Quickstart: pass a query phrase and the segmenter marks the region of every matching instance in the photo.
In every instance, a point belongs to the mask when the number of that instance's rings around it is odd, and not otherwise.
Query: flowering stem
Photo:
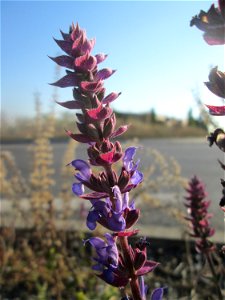
[[[134,267],[133,266],[133,262],[130,255],[128,240],[128,237],[124,236],[119,237],[119,238],[122,250],[125,263],[127,269],[129,273],[130,279],[131,277],[130,285],[132,293],[133,299],[136,300],[142,300],[138,279],[138,277],[135,273]]]
[[[212,274],[214,283],[217,291],[218,298],[219,300],[223,300],[223,294],[222,296],[221,290],[219,286],[217,278],[217,274],[216,274],[212,260],[212,257],[210,253],[206,253],[206,258],[209,264],[210,269]]]

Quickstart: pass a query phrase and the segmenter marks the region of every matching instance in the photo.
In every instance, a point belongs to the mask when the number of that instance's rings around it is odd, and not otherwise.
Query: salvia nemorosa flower
[[[223,129],[219,128],[217,128],[214,132],[210,133],[211,134],[207,137],[209,144],[209,146],[211,146],[215,143],[221,151],[225,152],[225,133]]]
[[[137,185],[141,183],[143,179],[143,175],[138,169],[138,162],[136,163],[132,162],[136,151],[136,147],[130,147],[126,149],[126,150],[122,159],[123,161],[123,166],[119,176],[113,171],[113,177],[109,177],[106,171],[102,171],[97,175],[93,174],[91,168],[89,164],[83,160],[77,159],[69,163],[79,172],[75,174],[75,178],[79,181],[74,183],[72,189],[74,193],[82,198],[91,200],[92,199],[97,199],[109,197],[111,194],[113,196],[112,187],[118,186],[121,192],[121,193],[125,193],[136,187]],[[88,194],[84,194],[84,186],[94,191]]]
[[[101,200],[90,200],[93,205],[87,217],[87,225],[90,230],[94,230],[97,226],[97,222],[106,228],[112,231],[118,232],[123,231],[130,228],[138,220],[140,212],[138,209],[135,209],[134,200],[129,204],[129,194],[128,192],[122,195],[117,185],[112,188],[114,196],[113,198],[114,200],[113,204],[109,198],[106,198],[105,201]]]
[[[191,230],[190,235],[196,239],[196,250],[201,253],[206,253],[214,250],[214,244],[208,239],[213,235],[215,231],[210,225],[209,219],[213,216],[208,213],[208,208],[210,204],[210,201],[205,199],[207,195],[205,191],[205,188],[202,182],[195,175],[190,181],[187,189],[185,190],[188,192],[188,196],[185,197],[186,201],[185,205],[187,208],[188,217],[185,218],[189,221],[189,225]]]
[[[110,105],[120,94],[115,92],[105,95],[104,80],[108,79],[115,71],[108,68],[98,69],[99,64],[105,60],[107,55],[100,53],[93,56],[92,51],[95,43],[94,39],[88,40],[84,31],[77,25],[72,25],[69,34],[62,32],[62,40],[54,40],[66,54],[51,59],[59,65],[67,68],[65,76],[52,84],[59,87],[73,87],[73,100],[57,103],[66,108],[80,110],[76,115],[76,123],[79,133],[74,133],[70,130],[66,130],[67,135],[79,142],[87,144],[88,160],[76,159],[69,164],[75,168],[75,182],[72,187],[74,194],[91,202],[91,208],[87,216],[86,224],[90,230],[94,230],[98,224],[112,231],[112,234],[105,234],[105,240],[98,237],[93,237],[84,242],[90,244],[95,249],[94,264],[93,268],[101,279],[115,287],[124,287],[130,283],[133,296],[141,297],[138,283],[138,278],[154,270],[158,263],[147,259],[146,241],[139,242],[134,248],[128,244],[128,237],[137,234],[138,230],[131,229],[139,217],[140,211],[135,208],[134,201],[129,201],[129,192],[143,181],[143,175],[138,169],[139,161],[133,162],[137,147],[130,147],[123,151],[121,145],[118,141],[113,142],[110,140],[122,134],[128,129],[127,124],[116,129],[116,117]],[[115,171],[112,166],[121,160],[122,164],[120,171]],[[160,300],[162,293],[156,292],[152,295],[152,300]],[[94,165],[102,168],[96,175],[92,169]],[[121,248],[118,251],[116,240],[120,240]],[[85,188],[90,189],[89,193],[85,193]],[[144,290],[142,294],[144,299]]]
[[[204,32],[203,39],[210,45],[221,45],[225,43],[225,0],[218,0],[218,7],[216,7],[213,3],[208,11],[209,12],[200,11],[199,15],[193,17],[190,23],[191,26],[196,26],[196,27]]]
[[[219,71],[217,67],[213,67],[215,68],[212,68],[208,76],[209,80],[208,82],[205,82],[205,84],[210,91],[219,97],[224,98],[225,98],[225,72]]]

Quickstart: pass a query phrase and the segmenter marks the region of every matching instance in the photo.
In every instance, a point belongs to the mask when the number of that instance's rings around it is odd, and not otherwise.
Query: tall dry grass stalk
[[[54,116],[52,111],[48,122],[44,125],[42,121],[41,112],[41,105],[40,101],[39,94],[35,94],[35,99],[36,117],[35,121],[36,135],[33,146],[30,148],[33,154],[32,171],[30,175],[31,195],[31,207],[33,214],[33,220],[35,227],[40,225],[42,221],[46,220],[46,212],[48,215],[50,221],[53,222],[53,215],[54,211],[53,202],[54,200],[52,192],[52,187],[55,183],[52,177],[54,173],[53,160],[53,149],[50,140],[51,137],[53,137],[54,129]]]
[[[10,216],[1,214],[1,223],[2,227],[5,223],[8,223],[6,219],[10,218],[10,226],[15,227],[16,223],[21,223],[24,215],[21,207],[21,203],[24,198],[29,197],[30,193],[30,188],[25,179],[22,175],[21,172],[17,166],[14,156],[8,151],[2,151],[0,154],[0,172],[1,194],[3,198],[10,200]]]

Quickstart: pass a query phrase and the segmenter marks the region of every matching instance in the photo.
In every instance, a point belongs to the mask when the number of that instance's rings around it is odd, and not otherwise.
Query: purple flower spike
[[[215,231],[214,229],[210,227],[209,219],[212,215],[208,213],[208,209],[210,202],[205,200],[206,194],[204,186],[202,182],[195,176],[190,180],[187,190],[188,194],[185,198],[186,200],[185,206],[187,207],[188,217],[185,219],[189,221],[189,225],[192,230],[190,234],[191,236],[196,238],[196,250],[200,253],[208,253],[215,250],[215,245],[208,239],[213,235]]]

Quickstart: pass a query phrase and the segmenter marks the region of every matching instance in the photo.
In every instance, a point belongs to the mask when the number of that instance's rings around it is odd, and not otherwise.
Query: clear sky
[[[61,38],[59,30],[67,31],[72,22],[78,22],[81,28],[86,29],[88,38],[96,37],[96,44],[93,53],[105,52],[109,55],[101,67],[109,67],[118,71],[106,81],[107,92],[117,91],[123,94],[112,104],[117,110],[133,112],[146,112],[154,108],[156,113],[181,118],[185,118],[190,107],[196,107],[192,94],[192,90],[198,88],[205,103],[217,105],[221,104],[220,100],[204,87],[203,82],[208,80],[209,67],[218,65],[220,70],[224,71],[224,46],[209,46],[204,42],[201,31],[189,25],[191,18],[202,10],[208,10],[212,2],[208,1],[1,1],[1,8],[2,19],[1,24],[1,43],[2,71],[1,75],[2,89],[2,101],[1,110],[12,117],[20,115],[32,116],[34,112],[34,92],[40,92],[44,110],[47,112],[51,104],[53,89],[48,83],[55,81],[55,65],[47,56],[56,56],[63,53],[51,37]],[[60,101],[72,100],[72,88],[58,90]],[[63,112],[67,109],[57,107],[57,113]],[[61,72],[62,77],[65,72],[63,68]]]

